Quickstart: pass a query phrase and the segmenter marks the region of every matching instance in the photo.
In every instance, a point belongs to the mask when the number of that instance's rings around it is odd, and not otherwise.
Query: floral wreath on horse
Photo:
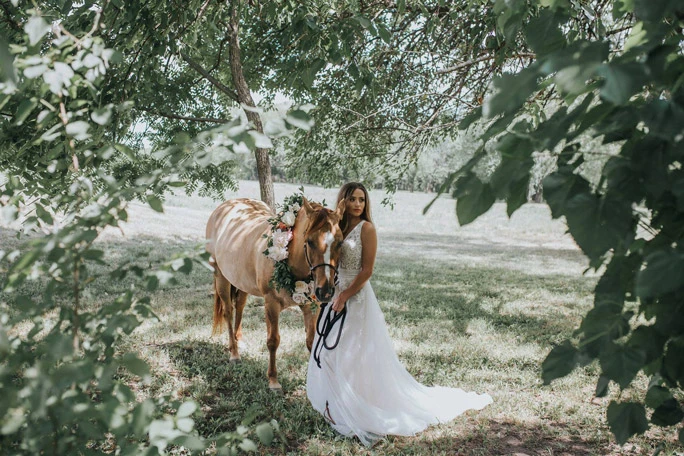
[[[293,237],[293,229],[298,213],[302,208],[304,196],[302,186],[298,192],[285,197],[280,211],[273,217],[268,220],[271,226],[271,235],[264,235],[268,240],[268,248],[262,253],[274,261],[274,272],[268,284],[277,290],[284,289],[292,295],[292,299],[299,305],[310,304],[313,309],[320,304],[315,295],[315,285],[313,280],[297,280],[287,262],[288,254],[288,246]],[[322,205],[326,205],[324,200]]]

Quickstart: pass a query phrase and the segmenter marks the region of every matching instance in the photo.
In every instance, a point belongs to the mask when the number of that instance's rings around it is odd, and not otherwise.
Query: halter
[[[316,324],[316,331],[318,338],[316,345],[313,349],[313,357],[318,367],[321,368],[321,363],[320,356],[323,349],[332,350],[336,348],[340,340],[341,333],[343,328],[347,313],[346,305],[341,312],[333,314],[332,305],[326,310],[327,303],[322,303]],[[314,266],[309,258],[308,249],[308,243],[305,241],[304,246],[305,257],[309,266],[311,280],[313,280],[313,276],[315,269],[326,266],[333,269],[335,286],[337,286],[339,281],[338,276],[338,269],[330,263],[321,263]],[[328,345],[327,340],[331,334],[334,327],[339,320],[339,327],[335,341],[332,345]],[[326,314],[325,318],[322,317]]]
[[[338,269],[330,263],[321,263],[314,266],[310,260],[308,252],[308,245],[305,241],[304,246],[305,257],[309,266],[310,274],[309,276],[312,281],[314,278],[314,272],[316,268],[323,267],[329,267],[333,269],[334,273],[334,282],[336,286],[338,283]]]

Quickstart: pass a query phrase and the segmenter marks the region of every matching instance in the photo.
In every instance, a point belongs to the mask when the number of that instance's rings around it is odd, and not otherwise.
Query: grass
[[[262,299],[250,297],[244,315],[243,364],[231,365],[221,337],[211,338],[211,272],[197,268],[177,283],[151,296],[159,321],[147,321],[121,347],[136,351],[151,363],[154,375],[149,384],[136,384],[140,397],[165,394],[197,400],[202,409],[195,422],[202,436],[233,430],[255,404],[258,420],[278,419],[282,434],[273,447],[261,447],[262,454],[329,455],[401,454],[468,455],[567,455],[652,454],[656,444],[666,442],[666,454],[675,454],[674,433],[656,429],[626,445],[617,447],[605,423],[605,408],[609,400],[592,401],[599,366],[592,364],[544,387],[540,378],[540,364],[552,346],[570,336],[591,305],[596,276],[583,274],[587,263],[559,221],[553,221],[544,205],[525,205],[509,221],[501,204],[467,227],[457,226],[452,200],[440,199],[426,217],[420,214],[431,195],[400,193],[395,198],[395,211],[375,205],[374,216],[379,234],[379,251],[372,283],[384,313],[398,355],[411,374],[424,384],[451,386],[492,394],[495,402],[481,412],[468,413],[447,424],[437,425],[414,437],[388,437],[369,451],[355,440],[337,436],[320,415],[311,408],[306,397],[305,378],[308,358],[301,315],[295,308],[281,314],[281,343],[278,355],[278,373],[285,395],[273,395],[266,386],[267,355]],[[153,264],[202,244],[205,222],[216,203],[200,197],[169,197],[162,215],[136,204],[130,208],[130,224],[104,234],[100,241],[111,263],[134,260],[142,265]],[[126,283],[95,282],[89,300],[91,305],[128,287]],[[312,199],[334,202],[335,191],[307,187],[306,192]],[[258,190],[253,182],[243,182],[238,196],[258,196]],[[296,186],[276,185],[278,199],[295,190]],[[0,235],[3,244],[18,244],[6,229]],[[371,200],[377,204],[384,195],[372,191]],[[645,386],[643,377],[636,388]]]

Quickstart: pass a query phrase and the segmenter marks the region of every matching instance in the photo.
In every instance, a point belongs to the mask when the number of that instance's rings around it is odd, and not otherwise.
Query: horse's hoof
[[[282,387],[269,387],[270,391],[279,396],[284,396],[284,393]]]
[[[241,358],[233,358],[228,361],[232,364],[238,364],[242,363],[242,362]]]

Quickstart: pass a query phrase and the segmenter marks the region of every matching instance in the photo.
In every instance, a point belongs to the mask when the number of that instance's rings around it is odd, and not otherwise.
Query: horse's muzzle
[[[316,296],[319,301],[327,303],[331,300],[333,296],[335,291],[335,287],[326,285],[326,286],[316,288],[315,291]]]

